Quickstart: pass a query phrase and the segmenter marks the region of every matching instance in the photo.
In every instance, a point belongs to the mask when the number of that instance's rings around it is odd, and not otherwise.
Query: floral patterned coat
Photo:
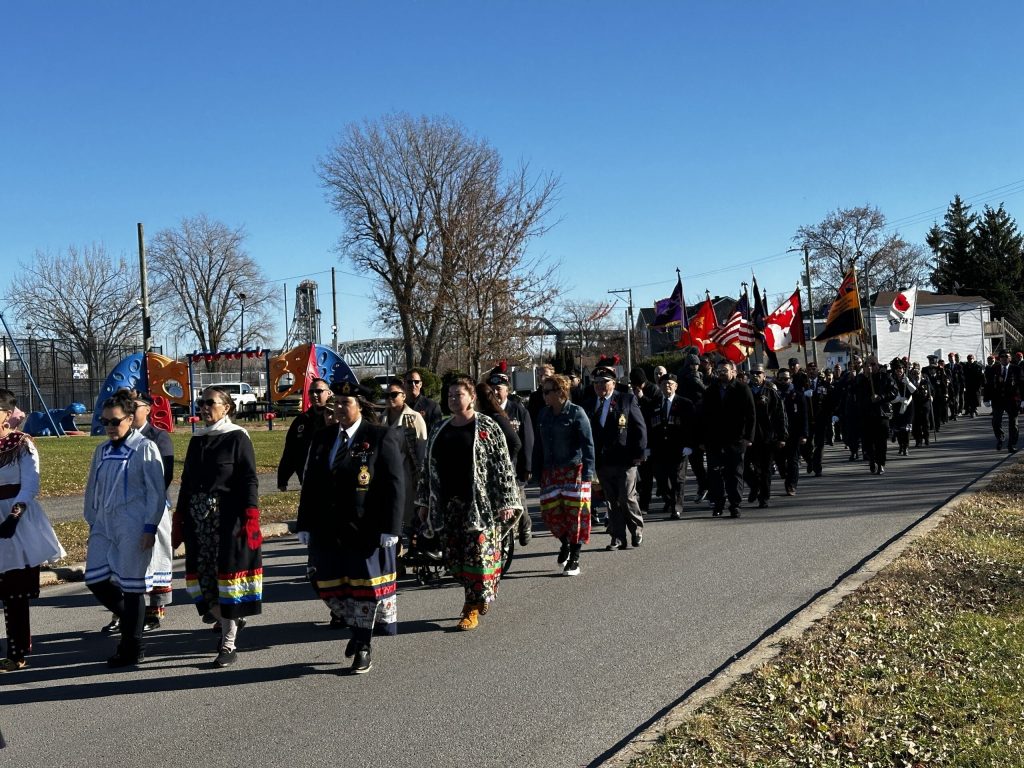
[[[499,425],[489,417],[477,411],[475,415],[476,429],[474,434],[473,457],[474,497],[467,528],[471,530],[483,530],[494,527],[499,523],[499,512],[506,509],[522,510],[515,470],[510,459],[504,435]],[[433,429],[428,441],[426,459],[416,498],[416,506],[428,508],[428,532],[441,531],[444,526],[440,498],[440,483],[434,450],[438,435],[447,427],[451,420],[449,415]]]

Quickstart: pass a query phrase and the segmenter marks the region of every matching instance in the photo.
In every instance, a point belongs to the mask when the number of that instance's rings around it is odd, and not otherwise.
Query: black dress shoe
[[[879,464],[877,470],[877,475],[881,475],[885,474],[885,469],[884,465]]]
[[[237,660],[237,649],[231,649],[221,648],[221,649],[213,663],[214,667],[219,668],[225,668],[234,664]]]
[[[154,617],[146,617],[143,627],[144,632],[150,632],[157,629],[161,626],[161,622],[158,617],[152,616]]]
[[[368,672],[372,666],[372,661],[370,648],[363,646],[356,653],[350,670],[352,674],[362,674]]]
[[[119,647],[115,654],[106,661],[109,668],[121,668],[138,665],[145,657],[144,651],[140,649],[134,652],[124,650]]]
[[[730,517],[737,518],[741,516],[740,511],[738,507],[730,507],[729,509],[730,513]]]
[[[877,466],[875,462],[871,460],[869,468],[870,472],[870,473],[875,474],[877,470]]]
[[[625,541],[620,541],[616,539],[612,539],[612,540],[606,547],[606,551],[623,550],[629,549]]]
[[[712,511],[712,516],[714,517],[718,517],[722,516],[723,512],[723,510],[719,508],[717,508]]]
[[[672,520],[681,520],[681,516],[678,512],[674,511],[670,514],[669,519]]]
[[[120,619],[115,615],[110,622],[101,629],[102,632],[107,634],[120,633]]]
[[[641,546],[643,536],[642,532],[638,531],[633,533],[631,539],[631,543],[633,547],[637,547]]]

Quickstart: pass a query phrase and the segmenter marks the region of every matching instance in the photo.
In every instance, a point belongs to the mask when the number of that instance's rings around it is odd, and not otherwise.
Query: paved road
[[[702,506],[677,523],[653,514],[642,549],[605,553],[600,535],[584,551],[582,576],[571,580],[556,573],[551,537],[541,536],[517,557],[494,609],[473,633],[452,631],[462,599],[455,587],[403,588],[400,598],[401,635],[375,641],[374,669],[365,676],[341,676],[343,637],[324,627],[326,611],[303,580],[304,551],[290,536],[267,546],[266,612],[240,633],[240,663],[229,670],[211,670],[215,637],[202,627],[180,591],[164,628],[148,639],[149,660],[136,672],[110,674],[103,663],[113,643],[97,631],[107,618],[80,584],[49,588],[33,610],[38,645],[29,670],[0,678],[0,725],[10,744],[0,763],[21,766],[256,766],[519,766],[563,768],[596,764],[616,746],[914,522],[1007,457],[994,451],[987,418],[951,424],[934,448],[891,459],[885,477],[871,476],[864,465],[848,463],[841,448],[827,449],[825,476],[801,478],[797,496],[736,520],[711,518]]]

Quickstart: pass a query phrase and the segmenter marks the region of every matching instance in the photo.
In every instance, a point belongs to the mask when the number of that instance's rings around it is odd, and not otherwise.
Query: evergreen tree
[[[961,291],[968,293],[981,293],[978,270],[973,248],[977,217],[957,194],[948,208],[944,218],[944,226],[934,225],[925,239],[935,258],[931,281],[937,292],[951,294]]]
[[[977,293],[987,298],[995,304],[993,314],[1004,317],[1017,327],[1021,327],[1024,316],[1019,299],[1024,273],[1024,236],[1018,231],[1016,223],[1001,204],[997,210],[987,206],[975,228],[972,247],[978,278]]]

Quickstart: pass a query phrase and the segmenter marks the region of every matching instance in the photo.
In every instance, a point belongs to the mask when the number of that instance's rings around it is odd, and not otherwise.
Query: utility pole
[[[633,311],[632,288],[623,289],[609,290],[608,293],[617,295],[624,293],[628,295],[626,315],[626,331],[625,335],[626,345],[626,367],[625,371],[627,375],[632,368],[631,330],[633,318]]]
[[[338,326],[337,303],[337,298],[335,278],[335,268],[331,267],[331,272],[332,298],[333,320],[332,327],[332,348],[336,353],[338,348]]]
[[[290,332],[288,318],[288,299],[287,284],[283,282],[284,306],[284,341],[282,347],[282,353],[288,349],[289,337]]]
[[[812,359],[815,365],[818,364],[815,337],[816,337],[815,310],[812,297],[811,278],[809,268],[809,247],[806,243],[803,247],[805,266],[805,279],[807,291],[808,306],[810,317],[810,322],[811,338],[810,342],[812,354]]]
[[[143,223],[137,223],[138,245],[140,264],[141,298],[143,321],[143,351],[147,353],[151,351],[152,346],[151,322],[149,313],[147,268],[145,252]]]
[[[241,350],[244,349],[244,317],[246,293],[240,293],[238,294],[241,305],[240,330],[240,340],[239,344],[240,356],[240,368],[239,381],[242,382],[244,362],[245,357]]]

